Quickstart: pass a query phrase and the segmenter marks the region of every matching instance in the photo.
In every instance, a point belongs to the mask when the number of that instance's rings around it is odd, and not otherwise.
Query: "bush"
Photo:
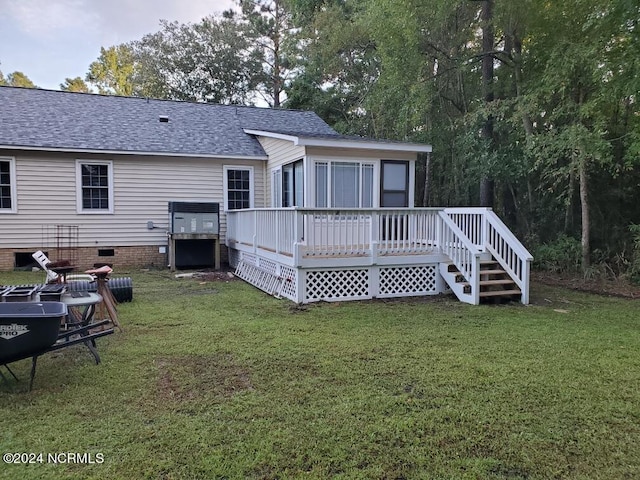
[[[632,258],[629,272],[631,280],[635,283],[640,283],[640,225],[636,224],[632,224],[628,227],[633,237]]]
[[[556,273],[567,272],[579,272],[581,267],[581,244],[579,240],[562,233],[556,240],[541,245],[536,248],[534,254],[534,267],[538,269]]]

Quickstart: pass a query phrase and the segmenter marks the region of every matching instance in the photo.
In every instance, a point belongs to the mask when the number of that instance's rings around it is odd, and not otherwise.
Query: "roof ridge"
[[[206,102],[194,100],[186,100],[150,97],[144,97],[129,95],[123,95],[93,92],[80,92],[52,89],[37,87],[25,87],[6,85],[0,85],[0,89],[12,89],[28,91],[35,91],[48,93],[98,97],[103,98],[114,98],[134,100],[142,100],[158,102],[163,102],[179,104],[186,104],[203,105],[230,108],[237,108],[263,110],[299,112],[305,112],[315,114],[312,110],[284,108],[264,107],[254,105],[234,104],[229,104],[210,102]]]

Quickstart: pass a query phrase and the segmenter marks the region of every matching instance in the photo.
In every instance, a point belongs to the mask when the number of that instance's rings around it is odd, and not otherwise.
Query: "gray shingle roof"
[[[338,134],[313,112],[197,103],[64,92],[48,90],[0,87],[0,146],[46,149],[60,149],[139,153],[163,153],[175,155],[234,156],[265,156],[265,152],[254,137],[245,133],[242,129],[286,131],[301,135],[326,135],[331,137]],[[168,116],[169,123],[159,121],[160,116]]]

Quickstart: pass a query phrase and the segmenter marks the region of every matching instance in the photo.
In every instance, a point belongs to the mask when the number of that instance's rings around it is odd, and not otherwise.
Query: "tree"
[[[490,110],[490,103],[494,101],[494,59],[493,55],[495,38],[493,13],[494,9],[494,0],[482,0],[482,5],[480,14],[482,33],[482,76],[483,98]],[[488,175],[481,178],[480,191],[480,205],[492,207],[494,203],[494,180]],[[482,137],[486,145],[490,152],[494,150],[494,130],[493,125],[494,121],[493,117],[490,113],[485,120],[482,129]]]
[[[360,2],[347,3],[339,1],[319,1],[297,0],[289,3],[295,19],[301,22],[299,26],[297,64],[301,73],[292,80],[287,88],[286,107],[315,109],[340,132],[351,134],[372,135],[374,128],[364,106],[365,100],[378,75],[379,66],[372,37],[355,13],[354,5]]]
[[[292,74],[291,58],[294,39],[292,21],[292,17],[284,0],[236,0],[242,12],[241,18],[246,24],[246,32],[255,44],[262,63],[262,74],[257,88],[260,94],[270,107],[279,108],[285,87]],[[231,19],[234,15],[234,11],[228,11],[224,14]]]
[[[136,92],[136,87],[134,81],[135,62],[133,49],[130,44],[120,44],[106,49],[101,46],[99,58],[90,64],[88,73],[86,75],[86,81],[96,86],[100,94],[110,94],[126,96],[133,96]]]
[[[85,82],[81,77],[77,77],[73,78],[66,78],[64,82],[60,84],[60,90],[63,91],[75,92],[88,93],[90,92],[89,88]]]
[[[234,18],[210,16],[195,24],[183,24],[163,22],[161,31],[147,35],[133,44],[136,59],[140,62],[139,73],[167,98],[222,103],[251,103],[262,69],[259,57],[252,48],[251,40],[245,33],[245,27],[237,22]]]
[[[38,88],[25,74],[19,71],[12,72],[14,73],[9,73],[5,79],[0,71],[0,85],[4,85],[9,86],[27,88]]]

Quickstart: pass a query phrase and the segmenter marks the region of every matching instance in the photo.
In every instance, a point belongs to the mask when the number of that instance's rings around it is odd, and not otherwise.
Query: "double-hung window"
[[[372,208],[374,200],[373,196],[374,168],[373,163],[331,161],[333,162],[316,162],[315,170],[316,208]]]
[[[253,167],[233,166],[224,166],[224,184],[225,210],[246,209],[253,208],[254,202],[253,171]]]
[[[93,161],[77,160],[76,165],[77,199],[78,213],[113,213],[113,175],[112,162],[108,161]]]
[[[15,162],[13,158],[4,157],[0,157],[0,213],[16,213],[16,191],[15,168]]]

